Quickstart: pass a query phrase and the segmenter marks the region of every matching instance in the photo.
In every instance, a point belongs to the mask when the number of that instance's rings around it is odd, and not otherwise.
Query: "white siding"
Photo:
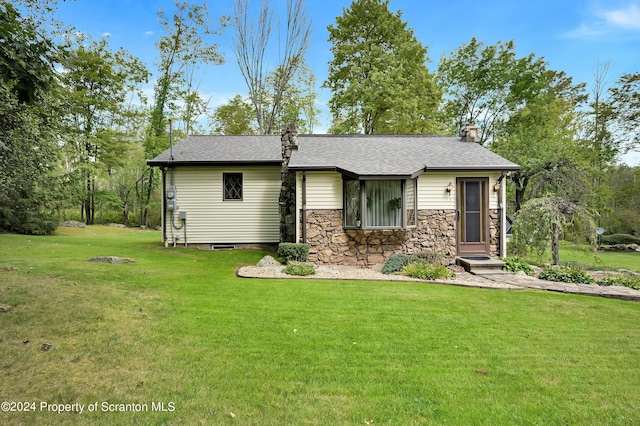
[[[489,208],[494,209],[498,208],[498,194],[491,189],[500,176],[500,172],[427,172],[420,175],[418,182],[418,209],[456,209],[456,177],[489,177]],[[453,187],[453,191],[449,194],[446,189],[450,182]]]
[[[279,207],[278,202],[280,190],[280,166],[251,166],[246,167],[177,167],[175,173],[176,196],[178,209],[174,214],[174,223],[179,226],[181,222],[178,218],[178,212],[186,212],[187,243],[270,243],[279,241]],[[243,199],[236,201],[223,201],[223,173],[243,173]],[[172,234],[180,236],[179,244],[184,243],[184,229],[171,228],[171,215],[167,212],[167,237],[171,242]],[[169,186],[171,179],[171,171],[167,171],[166,181]]]
[[[489,200],[490,208],[498,209],[498,194],[491,189],[500,176],[499,172],[429,172],[421,174],[418,180],[418,209],[456,209],[456,177],[489,177]],[[342,179],[340,174],[336,172],[306,172],[307,198],[307,209],[342,209]],[[297,194],[298,206],[302,209],[302,173],[297,173]],[[455,188],[450,194],[446,192],[446,188],[449,183]]]
[[[339,172],[306,172],[307,209],[342,209],[342,178]],[[301,197],[299,201],[301,206]]]

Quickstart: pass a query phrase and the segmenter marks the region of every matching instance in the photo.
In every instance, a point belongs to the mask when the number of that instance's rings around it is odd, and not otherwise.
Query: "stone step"
[[[487,274],[495,274],[504,273],[503,268],[505,263],[499,259],[487,257],[459,256],[455,259],[457,265],[461,266],[469,273],[478,275]]]

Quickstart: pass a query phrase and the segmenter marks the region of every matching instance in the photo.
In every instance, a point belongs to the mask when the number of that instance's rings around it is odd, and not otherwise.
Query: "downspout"
[[[500,184],[500,192],[498,198],[498,203],[500,218],[500,247],[499,251],[501,257],[507,257],[506,246],[506,185],[501,184],[505,176],[505,172],[503,172],[498,180]]]
[[[302,174],[302,243],[307,243],[307,232],[306,217],[307,217],[306,213],[307,209],[306,202],[306,171],[303,171]]]
[[[166,169],[162,166],[160,167],[162,174],[162,238],[163,242],[166,248],[167,240],[167,236],[166,227],[167,223],[166,212]]]

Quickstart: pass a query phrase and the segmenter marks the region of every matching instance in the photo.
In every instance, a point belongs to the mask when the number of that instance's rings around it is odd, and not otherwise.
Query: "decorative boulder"
[[[89,262],[100,262],[113,264],[134,263],[135,263],[135,260],[131,258],[122,258],[115,256],[99,256],[92,258],[86,260]]]
[[[86,224],[82,222],[71,220],[66,221],[62,222],[58,225],[61,227],[80,228],[86,228]]]
[[[271,256],[267,255],[268,256],[263,257],[257,264],[258,267],[280,266],[281,266],[281,264]]]

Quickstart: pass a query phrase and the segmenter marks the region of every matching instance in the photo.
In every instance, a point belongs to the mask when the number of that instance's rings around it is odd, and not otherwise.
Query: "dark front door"
[[[472,254],[489,254],[489,224],[488,219],[489,213],[488,206],[489,202],[488,187],[488,178],[457,178],[457,215],[458,221],[457,242],[459,255]]]

